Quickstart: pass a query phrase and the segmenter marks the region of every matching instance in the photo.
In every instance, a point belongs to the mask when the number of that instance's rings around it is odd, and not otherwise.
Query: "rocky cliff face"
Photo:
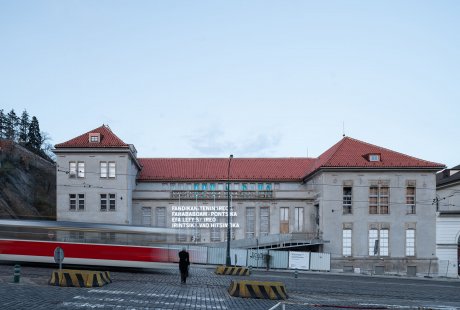
[[[0,140],[0,218],[6,219],[9,218],[56,220],[56,171],[55,164],[46,160],[23,147],[8,140]]]

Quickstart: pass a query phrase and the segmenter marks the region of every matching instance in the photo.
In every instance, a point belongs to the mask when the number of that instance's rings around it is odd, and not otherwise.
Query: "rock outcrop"
[[[15,219],[31,219],[56,220],[56,168],[54,163],[46,160],[25,148],[9,140],[0,140],[0,218],[6,219],[10,218]]]

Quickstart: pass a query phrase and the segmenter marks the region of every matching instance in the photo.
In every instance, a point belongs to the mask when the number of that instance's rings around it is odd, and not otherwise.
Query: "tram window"
[[[84,240],[84,232],[80,231],[70,231],[70,239],[75,240]]]

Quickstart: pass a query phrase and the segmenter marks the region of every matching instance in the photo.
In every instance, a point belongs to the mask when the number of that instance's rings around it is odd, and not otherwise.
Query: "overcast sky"
[[[19,1],[0,0],[0,108],[7,112],[14,109],[19,116],[24,109],[38,118],[42,130],[49,134],[52,144],[61,143],[106,123],[121,139],[136,146],[140,157],[226,157],[233,153],[235,157],[316,157],[342,138],[343,128],[348,136],[427,160],[443,163],[450,167],[460,164],[459,122],[460,108],[460,1],[214,1]]]

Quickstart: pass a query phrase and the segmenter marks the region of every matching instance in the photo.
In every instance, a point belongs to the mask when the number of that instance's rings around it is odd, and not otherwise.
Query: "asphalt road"
[[[293,272],[254,271],[250,277],[225,276],[215,275],[214,268],[203,266],[193,266],[187,285],[181,285],[177,265],[166,265],[154,270],[111,271],[113,283],[97,288],[54,287],[47,284],[53,268],[21,267],[21,283],[13,283],[13,265],[0,265],[0,310],[15,309],[118,309],[129,310],[166,309],[269,309],[276,305],[279,301],[231,297],[227,291],[232,279],[246,279],[266,281],[280,281],[285,284],[289,296],[285,309],[403,309],[460,309],[460,279],[450,279],[405,278],[392,276],[370,276],[324,273],[304,272],[295,277]]]

